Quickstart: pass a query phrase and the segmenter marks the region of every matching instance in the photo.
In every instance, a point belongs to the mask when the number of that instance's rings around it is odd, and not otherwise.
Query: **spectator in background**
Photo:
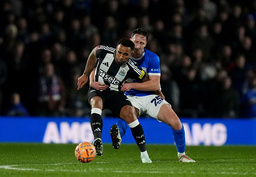
[[[172,79],[172,74],[168,67],[165,65],[161,65],[161,75],[160,79],[161,89],[162,91],[165,96],[166,101],[170,103],[171,104],[174,111],[178,114],[179,114],[180,108],[180,93],[178,85],[175,80]]]
[[[80,75],[80,69],[76,69],[78,70],[73,70],[69,77],[70,77],[68,84],[66,86],[66,103],[65,111],[67,116],[79,117],[90,116],[90,113],[91,109],[89,103],[88,105],[88,101],[87,94],[83,94],[88,92],[88,87],[84,87],[83,90],[84,91],[77,92],[77,88],[76,90],[77,85],[77,81]]]
[[[223,38],[224,42],[227,42],[232,39],[231,35],[233,35],[230,31],[230,29],[228,25],[229,11],[230,10],[228,10],[224,8],[225,9],[220,9],[220,10],[217,15],[214,21],[216,21],[220,22],[220,23],[222,27]]]
[[[218,55],[217,55],[223,46],[224,44],[224,40],[223,27],[221,23],[222,22],[216,21],[214,21],[210,26],[210,27],[209,31],[212,37],[213,41],[213,45],[211,49],[211,52],[214,57],[218,57]]]
[[[29,35],[30,33],[28,27],[27,20],[23,17],[19,18],[17,21],[18,33],[17,37],[19,41],[20,39],[24,44],[28,44],[29,42]]]
[[[225,69],[230,75],[234,88],[240,92],[242,88],[237,88],[237,82],[235,78],[240,77],[244,79],[243,84],[247,86],[247,79],[242,77],[241,71],[235,72],[237,68],[234,57],[238,52],[244,56],[246,63],[245,65],[251,67],[253,72],[256,72],[255,48],[256,32],[255,27],[256,1],[208,0],[189,1],[187,0],[150,0],[108,0],[90,1],[86,0],[82,1],[68,0],[63,1],[59,0],[50,1],[44,0],[30,0],[28,4],[20,0],[6,0],[0,2],[1,9],[0,16],[0,57],[8,67],[7,71],[8,77],[2,86],[2,92],[5,97],[4,100],[9,98],[13,92],[18,92],[23,99],[25,97],[29,99],[22,101],[31,114],[36,111],[31,103],[34,103],[31,99],[35,97],[31,90],[24,88],[26,84],[21,84],[13,83],[11,78],[15,78],[17,82],[28,81],[24,79],[17,79],[17,75],[21,78],[26,78],[24,73],[29,72],[29,82],[36,83],[38,78],[38,68],[45,66],[41,62],[41,51],[47,49],[51,49],[52,55],[50,62],[54,64],[57,74],[62,63],[62,57],[58,54],[66,55],[68,51],[73,50],[79,61],[78,63],[83,65],[89,55],[90,49],[100,44],[116,43],[114,40],[125,36],[130,37],[130,31],[135,28],[142,27],[152,32],[148,48],[158,54],[163,59],[170,61],[168,66],[173,74],[173,79],[178,83],[182,81],[183,77],[178,77],[184,74],[187,67],[182,64],[183,60],[181,57],[186,56],[193,59],[193,63],[188,59],[189,66],[195,64],[193,53],[194,49],[201,48],[203,57],[200,63],[201,68],[198,73],[199,77],[204,78],[203,82],[208,82],[207,79],[211,80],[209,73],[214,74],[214,66],[218,70]],[[17,57],[18,51],[22,51],[21,43],[23,43],[23,53],[21,58]],[[108,17],[107,24],[110,27],[104,28],[105,17]],[[23,76],[19,75],[17,71],[18,66],[23,69],[18,70]],[[170,46],[171,52],[167,51],[166,46]],[[213,39],[211,43],[207,42],[209,38]],[[178,55],[178,50],[183,52]],[[174,60],[176,64],[170,64]],[[213,61],[214,65],[208,61]],[[60,44],[62,48],[60,52]],[[27,72],[23,67],[27,68]]]
[[[255,15],[251,13],[248,13],[246,17],[245,18],[245,25],[247,33],[252,39],[253,40],[255,40],[256,38],[256,28]]]
[[[65,26],[64,19],[65,14],[64,13],[62,9],[57,9],[57,10],[53,12],[53,19],[52,17],[51,22],[52,30],[54,34],[61,30],[63,30]]]
[[[243,91],[246,86],[247,82],[247,73],[251,67],[246,64],[246,59],[244,55],[242,54],[237,54],[239,55],[235,56],[235,60],[233,64],[233,66],[229,72],[230,73],[228,73],[232,81],[234,89],[235,89],[239,92],[240,96],[241,97],[242,97]]]
[[[11,24],[9,25],[5,28],[5,33],[3,43],[3,51],[5,55],[7,55],[11,53],[13,48],[17,41],[18,30],[16,26],[17,25]]]
[[[161,48],[164,49],[165,45],[165,43],[166,45],[168,41],[166,41],[167,39],[165,34],[167,33],[167,32],[165,28],[165,24],[163,20],[162,19],[158,19],[156,20],[155,21],[153,27],[153,29],[152,34],[157,41]]]
[[[84,43],[85,43],[87,42],[83,39],[81,31],[81,27],[80,20],[77,18],[73,18],[70,23],[69,26],[68,32],[67,35],[67,42],[71,48],[75,50],[77,49]]]
[[[207,19],[211,22],[215,17],[217,13],[217,7],[215,3],[216,2],[214,2],[210,0],[200,0],[200,5],[204,10],[206,14]]]
[[[115,46],[116,43],[118,39],[118,35],[117,31],[118,29],[118,25],[116,19],[111,16],[107,16],[105,19],[104,24],[105,24],[104,26],[104,30],[102,32],[102,42],[107,45],[111,46]]]
[[[233,53],[232,49],[230,45],[225,45],[221,47],[220,50],[219,54],[216,57],[215,62],[217,63],[215,63],[218,69],[223,68],[227,70],[228,72],[231,68],[230,67],[232,66],[233,58]]]
[[[74,50],[70,50],[62,60],[62,62],[58,65],[59,67],[59,73],[61,76],[63,80],[65,85],[70,85],[70,83],[73,83],[73,76],[72,76],[75,70],[76,71],[82,69],[82,68],[79,62],[76,54]]]
[[[238,4],[234,4],[231,9],[230,14],[228,20],[228,25],[230,29],[234,29],[240,25],[241,25],[244,20],[242,16],[243,15],[242,12],[242,6]]]
[[[222,78],[221,87],[219,91],[216,95],[217,96],[215,104],[216,108],[214,117],[231,118],[235,118],[239,117],[240,113],[239,111],[240,103],[240,96],[238,92],[232,86],[232,80],[229,78],[231,77],[225,77],[223,80]]]
[[[39,29],[39,42],[40,42],[42,46],[46,47],[50,47],[50,46],[52,42],[52,37],[53,35],[51,30],[50,23],[46,21],[45,21],[41,23]]]
[[[230,38],[229,41],[228,41],[231,46],[234,52],[235,51],[239,51],[241,46],[242,42],[246,36],[246,30],[244,26],[242,25],[237,26],[236,28],[234,28],[233,32],[234,30],[234,34],[230,36],[229,34]]]
[[[10,97],[13,92],[18,92],[23,98],[27,97],[27,95],[31,81],[26,78],[29,78],[31,73],[30,74],[28,59],[26,55],[26,48],[25,44],[21,41],[17,41],[14,45],[11,51],[7,57],[6,59],[8,77],[7,77],[5,93],[8,98]],[[23,103],[26,105],[26,108],[29,101],[25,99]]]
[[[52,51],[48,48],[43,48],[39,55],[39,62],[37,66],[38,68],[39,74],[43,72],[44,68],[45,65],[49,63],[53,63],[52,56]]]
[[[203,84],[199,76],[198,75],[198,71],[193,67],[189,67],[186,71],[186,72],[182,79],[179,83],[180,93],[180,116],[183,117],[196,117],[200,116],[200,111],[202,111],[202,104],[204,93]]]
[[[256,53],[252,42],[253,42],[251,38],[252,37],[246,36],[245,37],[241,42],[240,53],[241,53],[245,56],[246,60],[246,63],[251,66],[255,66],[256,64],[256,59],[255,61],[256,55]]]
[[[84,39],[88,41],[87,42],[89,41],[91,36],[94,34],[99,32],[98,28],[94,25],[91,22],[91,17],[90,15],[86,15],[82,17],[80,21],[81,21],[81,34]]]
[[[22,103],[20,99],[20,95],[17,93],[13,93],[11,96],[11,102],[9,107],[5,115],[10,116],[29,116],[29,114],[27,110]]]
[[[66,54],[63,48],[63,47],[59,42],[55,42],[51,47],[52,59],[53,64],[56,66],[58,67],[56,68],[60,67],[60,66],[62,63]]]
[[[54,65],[52,63],[48,63],[43,66],[43,71],[41,75],[39,76],[38,81],[38,88],[37,98],[38,104],[37,108],[38,112],[38,116],[59,116],[61,115],[65,105],[65,88],[63,83],[60,77],[55,73],[54,69]]]
[[[204,101],[204,109],[208,112],[208,116],[212,117],[216,116],[216,107],[219,103],[217,101],[217,97],[219,97],[218,95],[222,87],[222,85],[224,78],[228,77],[228,74],[226,70],[222,68],[221,68],[217,70],[215,77],[212,78],[208,80],[206,80],[204,84],[206,89],[206,94],[203,101]]]
[[[181,64],[172,70],[171,70],[173,73],[174,81],[175,79],[178,84],[179,84],[185,76],[188,68],[192,67],[192,61],[191,57],[187,56],[189,55],[184,55],[181,59]]]
[[[244,96],[246,106],[245,104],[245,110],[243,116],[245,117],[252,118],[256,118],[256,77],[254,76],[250,78],[249,81],[248,85],[249,87]]]
[[[190,42],[191,50],[192,51],[193,51],[198,48],[200,48],[202,51],[204,58],[204,62],[208,62],[212,60],[211,55],[211,49],[213,46],[213,41],[212,37],[209,32],[208,29],[208,25],[206,23],[202,23],[197,27],[196,28],[195,34],[193,36]]]

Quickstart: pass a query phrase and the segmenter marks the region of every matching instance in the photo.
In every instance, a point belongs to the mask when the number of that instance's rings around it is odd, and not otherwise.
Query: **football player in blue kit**
[[[185,154],[185,133],[184,128],[179,118],[168,102],[164,99],[164,95],[160,91],[156,91],[160,86],[160,61],[158,55],[146,49],[145,48],[147,44],[148,38],[148,32],[141,28],[133,30],[130,40],[134,42],[135,48],[132,53],[132,58],[142,69],[146,71],[149,76],[149,80],[144,82],[140,82],[133,80],[132,82],[124,83],[121,90],[126,92],[125,93],[136,110],[137,117],[142,114],[146,114],[160,121],[165,123],[171,127],[177,151],[178,158],[180,162],[196,162]],[[126,131],[127,127],[127,123],[122,120],[118,120],[117,124],[112,125],[110,132],[113,146],[116,150],[120,147],[121,141]]]
[[[136,62],[130,59],[135,44],[130,39],[120,39],[115,49],[114,48],[103,45],[98,46],[93,49],[90,54],[87,61],[83,74],[78,78],[77,87],[78,90],[86,84],[89,76],[92,71],[95,72],[94,79],[97,89],[90,87],[88,91],[88,100],[91,106],[91,114],[90,119],[92,131],[93,131],[94,139],[93,145],[95,146],[97,155],[102,157],[103,153],[102,132],[103,123],[101,115],[103,109],[110,109],[114,117],[118,117],[126,121],[140,150],[142,163],[150,163],[152,162],[147,153],[144,131],[135,114],[135,110],[128,99],[120,89],[126,79],[131,78],[142,81],[148,80],[148,77],[144,70],[143,70],[137,66]]]

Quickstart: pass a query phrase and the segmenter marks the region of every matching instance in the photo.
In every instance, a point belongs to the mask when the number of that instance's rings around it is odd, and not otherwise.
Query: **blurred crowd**
[[[147,30],[150,34],[147,48],[160,56],[161,64],[161,88],[167,99],[180,117],[252,118],[256,116],[256,17],[256,0],[122,0],[1,0],[0,24],[0,115],[15,116],[66,116],[81,117],[90,115],[90,108],[87,98],[88,85],[78,92],[76,85],[77,79],[82,73],[90,51],[99,44],[103,44],[115,47],[117,41],[123,37],[129,37],[133,29],[141,27]]]

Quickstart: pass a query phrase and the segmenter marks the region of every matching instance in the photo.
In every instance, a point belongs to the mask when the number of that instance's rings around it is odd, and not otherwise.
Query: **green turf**
[[[101,157],[96,157],[92,162],[85,164],[77,161],[74,155],[75,144],[18,144],[0,143],[0,177],[75,177],[79,176],[88,177],[145,177],[164,177],[169,176],[196,177],[221,176],[219,177],[236,176],[238,177],[243,176],[256,176],[256,146],[224,146],[220,147],[204,146],[193,146],[187,147],[187,154],[198,162],[194,163],[178,163],[175,146],[171,145],[148,145],[148,151],[153,163],[151,164],[142,164],[140,158],[140,154],[136,145],[123,144],[119,150],[114,150],[110,144],[104,144],[104,155]]]

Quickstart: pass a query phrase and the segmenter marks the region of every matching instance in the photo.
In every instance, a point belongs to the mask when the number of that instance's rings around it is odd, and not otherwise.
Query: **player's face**
[[[130,47],[126,47],[120,44],[120,46],[119,44],[116,48],[115,59],[116,63],[118,63],[120,65],[126,62],[131,56],[132,51]]]
[[[144,52],[144,48],[145,48],[147,44],[147,40],[146,37],[140,34],[136,34],[131,38],[129,39],[134,42],[135,46],[135,48],[132,53],[132,56],[136,58],[138,58],[142,56]]]

